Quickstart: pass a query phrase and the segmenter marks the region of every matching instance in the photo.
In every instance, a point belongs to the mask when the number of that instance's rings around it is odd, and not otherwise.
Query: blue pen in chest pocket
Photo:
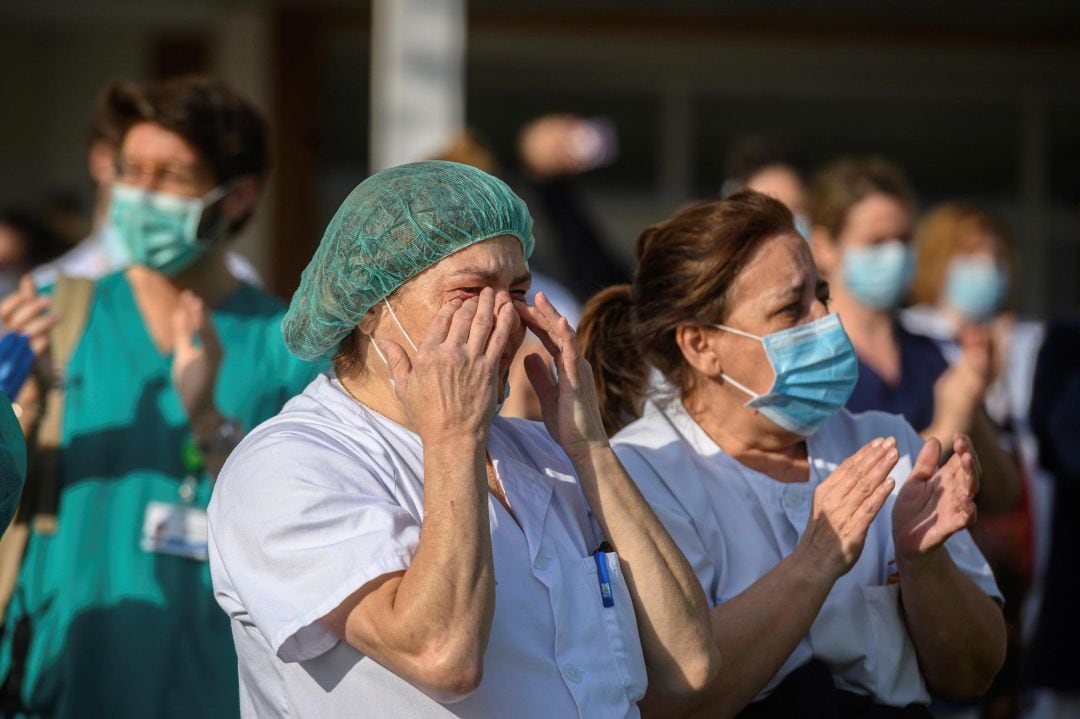
[[[607,555],[612,549],[610,545],[605,540],[593,555],[597,566],[597,573],[602,603],[605,608],[609,608],[614,606],[614,597],[611,583],[609,566],[607,560]]]

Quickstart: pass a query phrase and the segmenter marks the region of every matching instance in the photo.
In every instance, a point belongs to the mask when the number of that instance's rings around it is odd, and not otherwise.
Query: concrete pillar
[[[255,10],[239,10],[215,19],[215,70],[217,75],[257,106],[272,126],[273,92],[273,19],[263,12]],[[252,220],[236,240],[235,249],[252,262],[265,281],[269,282],[272,275],[272,207],[275,201],[275,183],[271,181],[264,190],[263,196]]]
[[[372,171],[429,157],[445,148],[464,127],[465,112],[464,91],[464,73],[466,38],[466,0],[373,0],[372,7],[371,150]]]

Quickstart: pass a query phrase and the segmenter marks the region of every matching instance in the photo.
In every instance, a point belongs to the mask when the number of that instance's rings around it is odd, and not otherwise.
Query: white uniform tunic
[[[811,468],[809,483],[783,483],[746,467],[724,453],[675,400],[662,406],[648,402],[642,418],[626,427],[613,438],[615,451],[693,567],[713,607],[742,593],[794,550],[809,520],[814,489],[845,459],[875,437],[895,437],[900,458],[891,474],[900,488],[924,442],[901,417],[878,412],[853,415],[843,409],[806,441]],[[763,698],[791,672],[814,657],[829,664],[838,688],[873,697],[879,703],[899,706],[930,701],[898,601],[899,592],[890,517],[896,490],[871,525],[861,556],[852,569],[837,581],[807,634],[757,699]],[[966,531],[953,536],[946,545],[955,563],[988,594],[1001,598],[990,569]]]
[[[461,702],[441,705],[341,640],[318,621],[360,587],[382,575],[407,569],[418,546],[423,512],[423,464],[420,437],[352,400],[336,380],[323,375],[241,442],[221,473],[209,508],[211,569],[217,600],[230,617],[239,660],[242,715],[246,717],[544,717],[637,717],[636,702],[645,691],[646,675],[632,603],[615,555],[608,556],[615,606],[603,608],[594,553],[601,540],[569,461],[540,424],[495,418],[487,448],[520,526],[493,497],[488,504],[494,558],[496,605],[480,688]]]

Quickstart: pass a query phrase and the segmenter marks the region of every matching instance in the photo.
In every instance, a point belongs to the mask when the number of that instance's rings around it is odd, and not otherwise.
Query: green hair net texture
[[[448,161],[428,161],[397,166],[374,174],[352,190],[330,222],[283,319],[282,328],[287,348],[297,357],[308,360],[327,356],[356,326],[367,311],[413,277],[448,256],[472,244],[501,235],[512,235],[521,242],[526,261],[533,251],[532,219],[525,204],[504,182],[474,167]]]

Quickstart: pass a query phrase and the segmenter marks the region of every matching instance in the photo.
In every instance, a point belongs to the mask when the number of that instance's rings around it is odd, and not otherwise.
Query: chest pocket
[[[899,601],[899,584],[879,586],[866,586],[861,589],[866,606],[874,643],[872,676],[875,686],[869,687],[875,694],[889,696],[890,704],[901,705],[926,702],[930,699],[918,666],[916,651],[907,629]]]
[[[582,558],[583,571],[608,636],[611,651],[629,701],[633,704],[643,697],[647,684],[647,674],[632,600],[616,552],[607,552],[604,556],[607,564],[613,602],[612,606],[604,606],[601,596],[601,590],[596,558],[592,556]]]

